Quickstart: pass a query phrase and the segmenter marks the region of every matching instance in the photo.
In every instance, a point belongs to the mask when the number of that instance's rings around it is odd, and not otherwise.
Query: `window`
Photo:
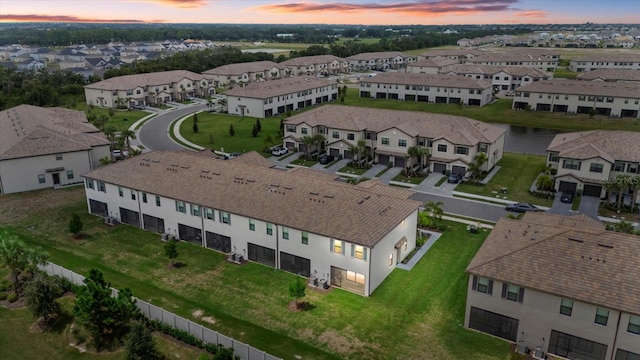
[[[354,258],[365,261],[367,260],[367,249],[362,246],[356,245],[352,245],[351,250],[351,256]]]
[[[85,179],[86,187],[90,189],[94,189],[94,183],[92,179]],[[39,175],[39,180],[41,175],[44,182],[44,174]]]
[[[405,139],[398,139],[398,146],[401,147],[407,147],[407,140]]]
[[[474,276],[473,279],[472,288],[478,292],[485,293],[490,295],[492,294],[493,286],[493,280],[486,278]]]
[[[104,182],[102,181],[97,181],[97,186],[99,191],[106,193],[106,187]]]
[[[461,155],[468,155],[469,150],[468,147],[458,146],[456,146],[455,149],[455,153]]]
[[[198,205],[192,204],[191,203],[190,208],[191,215],[200,217],[200,206]]]
[[[609,314],[609,310],[607,309],[598,307],[596,311],[595,321],[593,321],[597,324],[598,324],[606,326],[608,321]]]
[[[350,140],[354,140],[355,138],[355,134],[353,133],[347,133],[347,139]]]
[[[155,199],[156,206],[160,207],[161,205],[161,201],[160,196],[157,196],[156,194]]]
[[[249,228],[251,231],[255,231],[255,221],[256,220],[252,219],[247,220],[249,221]]]
[[[120,197],[123,197],[123,191],[122,187],[118,186],[118,192]]]
[[[381,137],[381,144],[384,145],[389,145],[390,143],[390,139],[387,137]]]
[[[143,203],[147,203],[147,194],[143,192],[142,195],[142,199]]]
[[[488,151],[488,145],[486,144],[478,144],[478,152],[487,153]]]
[[[334,240],[332,239],[331,249],[333,253],[344,254],[344,242],[339,240]]]
[[[428,139],[427,142],[427,147],[432,147],[433,145],[433,141],[432,139]]]
[[[549,162],[557,162],[559,161],[558,154],[557,152],[550,152],[549,155],[549,159],[548,157]]]
[[[211,220],[215,220],[214,211],[213,209],[209,208],[205,208],[205,215],[206,219]]]
[[[186,213],[186,206],[184,202],[176,200],[176,210],[177,212]]]
[[[131,199],[134,200],[136,200],[136,191],[132,189],[133,190],[130,190]]]
[[[613,166],[613,171],[624,171],[624,163],[619,161],[615,161],[614,165]]]
[[[470,311],[469,328],[474,329],[489,334],[515,342],[517,338],[518,331],[519,320],[502,315],[477,308],[471,307]]]
[[[266,226],[266,234],[271,236],[272,234],[273,236],[273,224],[271,223],[267,223]]]
[[[634,334],[640,334],[640,317],[636,316],[630,316],[627,331]]]
[[[295,125],[286,125],[286,130],[287,132],[291,132],[295,133],[296,132],[296,128]]]
[[[46,182],[45,175],[43,174],[38,174],[38,180],[40,184],[42,184]],[[92,179],[90,183],[90,188],[93,188],[93,182]]]
[[[445,144],[439,144],[437,148],[437,151],[440,152],[447,152],[447,145]]]
[[[61,154],[56,154],[55,156],[57,161],[62,160],[63,160],[63,155]]]
[[[568,316],[572,316],[573,300],[567,299],[562,299],[561,302],[560,310],[560,314]]]
[[[634,174],[638,173],[638,164],[634,163],[629,163],[627,166],[627,171],[628,173],[632,173]]]
[[[502,298],[506,298],[508,300],[517,302],[521,303],[523,302],[524,288],[514,285],[503,283],[502,294]]]
[[[563,160],[563,168],[565,169],[569,169],[580,170],[581,164],[581,162],[577,160],[574,160],[567,159]]]
[[[282,236],[284,240],[288,240],[289,238],[289,229],[286,227],[282,227]]]
[[[595,163],[591,163],[590,166],[590,172],[594,172],[601,173],[603,172],[603,164]]]
[[[220,221],[225,224],[231,225],[230,218],[230,214],[227,212],[220,211],[219,214]]]
[[[67,177],[67,179],[73,179],[74,177],[74,175],[73,170],[68,170],[66,171]]]
[[[301,134],[306,135],[308,133],[308,129],[306,128],[301,128]]]
[[[308,245],[309,237],[308,232],[303,232],[305,231],[301,232],[301,240],[302,244],[307,245]]]
[[[393,253],[390,253],[389,260],[389,266],[390,268],[393,264]]]
[[[606,358],[607,350],[607,345],[595,342],[582,338],[554,330],[551,330],[548,352],[560,356],[564,358],[596,360],[600,359],[604,360]]]
[[[332,131],[332,138],[337,139],[341,138],[340,137],[340,135],[339,131]]]

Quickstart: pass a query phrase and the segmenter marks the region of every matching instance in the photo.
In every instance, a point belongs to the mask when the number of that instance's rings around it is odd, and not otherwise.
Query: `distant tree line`
[[[2,110],[22,104],[27,104],[45,107],[52,106],[59,106],[63,104],[63,99],[67,97],[84,97],[84,92],[83,86],[87,83],[82,75],[75,74],[69,71],[58,71],[49,73],[45,71],[39,72],[22,72],[11,69],[0,67],[0,110]]]

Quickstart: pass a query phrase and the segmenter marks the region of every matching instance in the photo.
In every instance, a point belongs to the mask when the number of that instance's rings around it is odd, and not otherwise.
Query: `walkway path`
[[[398,263],[396,267],[400,269],[407,270],[411,270],[421,259],[435,243],[441,235],[441,233],[434,232],[426,230],[419,230],[424,237],[426,235],[430,237],[425,244],[414,254],[407,264]]]

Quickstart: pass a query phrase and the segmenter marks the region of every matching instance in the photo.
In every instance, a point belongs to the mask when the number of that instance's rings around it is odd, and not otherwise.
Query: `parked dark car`
[[[333,155],[327,154],[325,153],[318,158],[319,163],[322,164],[327,164],[335,160],[335,158]]]
[[[456,184],[461,181],[462,177],[462,175],[460,174],[451,173],[448,178],[447,181],[449,183],[456,183]]]
[[[535,212],[540,211],[540,209],[533,205],[529,203],[516,203],[514,204],[506,205],[505,208],[508,211],[510,211],[522,213],[530,211]]]
[[[561,196],[560,201],[564,203],[572,203],[574,197],[574,193],[570,192],[563,192]]]

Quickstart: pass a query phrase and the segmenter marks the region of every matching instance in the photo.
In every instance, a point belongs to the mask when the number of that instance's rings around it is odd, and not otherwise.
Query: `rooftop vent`
[[[597,246],[600,247],[611,249],[612,249],[615,247],[612,245],[600,243],[598,243]]]
[[[330,198],[330,199],[334,198],[334,195],[327,195],[329,194],[323,196],[326,198]]]
[[[570,241],[579,242],[577,243],[581,243],[585,242],[583,240],[571,237],[569,237],[568,240]]]
[[[313,195],[317,195],[316,196],[320,194],[317,192],[310,192],[309,194]]]
[[[202,173],[209,173],[209,170],[201,170]]]

